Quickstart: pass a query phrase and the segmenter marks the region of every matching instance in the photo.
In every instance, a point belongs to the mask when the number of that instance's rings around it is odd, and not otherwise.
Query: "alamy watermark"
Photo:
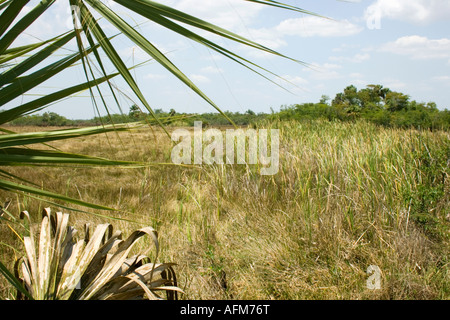
[[[193,134],[190,130],[180,128],[173,131],[171,138],[174,142],[178,142],[172,150],[171,157],[172,162],[176,164],[260,164],[260,175],[275,175],[279,169],[279,129],[229,129],[224,132],[215,128],[206,129],[203,133],[202,122],[197,120],[194,124]]]
[[[367,269],[367,273],[369,276],[366,281],[366,287],[371,290],[376,290],[381,288],[381,271],[379,267],[375,265],[370,265]]]
[[[67,14],[68,12],[71,16],[68,17],[66,21],[66,27],[69,29],[82,30],[82,26],[80,22],[81,20],[81,13],[80,6],[75,4],[74,5],[70,5],[67,9]],[[107,1],[103,1],[103,4],[110,8],[114,6],[115,5],[114,1],[110,0],[105,0]]]
[[[366,12],[366,25],[368,29],[372,30],[377,29],[381,29],[381,17],[382,15],[379,8],[373,7],[369,7]]]

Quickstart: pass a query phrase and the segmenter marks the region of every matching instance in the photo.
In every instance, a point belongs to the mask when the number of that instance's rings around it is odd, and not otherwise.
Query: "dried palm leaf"
[[[83,238],[76,240],[76,230],[68,225],[69,215],[58,212],[52,216],[50,208],[43,209],[39,235],[35,231],[31,223],[29,213],[23,210],[21,217],[29,219],[30,235],[24,237],[25,256],[20,258],[16,261],[17,299],[58,300],[77,299],[75,300],[100,299],[162,299],[157,292],[165,291],[167,299],[178,299],[178,294],[183,291],[178,288],[173,263],[152,263],[147,255],[141,254],[133,256],[129,256],[132,247],[140,238],[146,235],[151,237],[156,250],[155,261],[159,250],[158,236],[156,231],[149,226],[135,231],[124,240],[120,231],[113,232],[113,227],[109,224],[98,224],[91,237],[87,226]],[[22,284],[24,288],[17,288]],[[29,294],[24,294],[23,289]]]

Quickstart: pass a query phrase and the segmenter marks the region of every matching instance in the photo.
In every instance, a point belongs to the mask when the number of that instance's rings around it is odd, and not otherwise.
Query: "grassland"
[[[162,165],[134,169],[112,168],[22,168],[15,170],[15,174],[51,190],[84,200],[118,208],[114,216],[135,221],[107,220],[118,229],[128,231],[148,224],[158,230],[161,243],[160,261],[176,262],[179,285],[185,292],[184,299],[446,299],[450,298],[449,269],[450,179],[449,175],[450,145],[449,133],[381,128],[367,122],[347,123],[322,121],[294,122],[260,123],[261,128],[280,128],[280,171],[274,176],[260,176],[253,165],[205,165],[197,167]],[[147,128],[119,135],[111,134],[55,143],[55,147],[68,151],[117,159],[169,163],[172,144],[159,128]],[[0,222],[0,259],[11,268],[13,259],[21,254],[20,241],[12,229],[21,234],[20,226]],[[9,211],[16,215],[25,208],[36,217],[47,204],[32,198],[0,191],[0,201],[13,200]],[[367,267],[377,265],[381,271],[381,288],[373,291],[367,288]],[[78,227],[87,222],[94,224],[104,222],[106,218],[73,211],[70,222]],[[0,298],[11,298],[12,290],[4,279],[0,279]],[[19,130],[39,130],[30,127]]]

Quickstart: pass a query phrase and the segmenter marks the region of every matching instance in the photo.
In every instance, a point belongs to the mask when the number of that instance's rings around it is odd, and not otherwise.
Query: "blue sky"
[[[290,91],[284,90],[263,78],[207,49],[171,33],[151,23],[142,24],[138,29],[163,52],[213,100],[222,110],[267,112],[279,110],[280,106],[306,102],[318,102],[323,94],[332,98],[350,84],[362,89],[369,84],[380,84],[393,90],[405,93],[418,102],[435,101],[440,109],[450,109],[450,24],[450,0],[360,0],[348,1],[326,0],[286,1],[285,2],[334,19],[325,19],[260,5],[241,0],[167,0],[162,2],[225,27],[250,39],[266,45],[287,56],[307,63],[310,67],[282,58],[262,53],[215,37],[210,38],[289,81],[285,82],[271,75],[267,76]],[[156,63],[150,63],[133,71],[137,81],[152,107],[167,110],[172,108],[179,112],[213,112],[213,108]],[[31,36],[45,38],[70,27],[68,1],[59,0],[44,19],[36,22],[27,32]],[[95,110],[86,92],[47,108],[72,119],[92,118]],[[34,94],[54,91],[84,80],[84,73],[80,65],[45,84],[45,88]],[[146,60],[145,55],[129,41],[122,36],[114,41],[128,65]],[[112,1],[106,1],[125,18],[130,13]],[[116,84],[124,93],[132,98],[130,91],[122,81],[116,79]],[[132,101],[124,96],[121,100],[123,110],[127,113]],[[25,96],[13,102],[11,106],[34,97]],[[29,36],[18,39],[17,45],[31,40]],[[105,23],[105,29],[111,34],[115,31]],[[111,112],[118,112],[117,107],[110,103]],[[139,23],[143,18],[129,16]],[[31,8],[38,1],[30,1]]]

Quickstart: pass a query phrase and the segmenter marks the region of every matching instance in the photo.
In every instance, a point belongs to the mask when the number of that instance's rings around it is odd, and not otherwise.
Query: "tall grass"
[[[46,188],[86,201],[119,207],[125,218],[136,222],[112,221],[116,229],[133,230],[136,224],[154,226],[160,234],[161,260],[176,261],[179,285],[185,292],[184,298],[195,299],[448,299],[449,205],[449,168],[450,150],[449,133],[381,128],[366,122],[349,123],[313,121],[309,122],[279,122],[261,123],[260,127],[280,129],[280,166],[278,174],[271,176],[260,176],[252,165],[204,165],[200,167],[161,166],[142,169],[101,168],[95,169],[55,168],[50,170],[22,169],[15,174],[34,180]],[[171,143],[161,130],[144,129],[137,132],[120,134],[120,140],[116,135],[98,136],[93,139],[55,142],[56,147],[69,151],[136,161],[170,162]],[[18,240],[6,223],[0,223],[0,259],[6,262],[17,254],[12,248]],[[25,204],[29,212],[39,212],[43,204],[31,198],[18,198],[2,191],[0,199],[13,198],[8,212],[17,213]],[[381,290],[367,289],[367,267],[377,265],[381,271]],[[73,213],[74,224],[83,224],[88,217],[81,213]],[[3,281],[0,297],[7,297],[10,289]]]

